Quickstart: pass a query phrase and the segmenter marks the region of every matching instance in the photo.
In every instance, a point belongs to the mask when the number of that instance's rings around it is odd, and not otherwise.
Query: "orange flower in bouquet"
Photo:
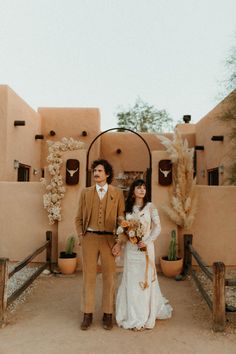
[[[137,244],[141,241],[143,236],[144,236],[144,229],[143,225],[139,220],[135,219],[131,219],[129,220],[123,219],[120,224],[120,225],[117,230],[117,235],[118,239],[124,235],[125,234],[129,241],[133,244]],[[138,249],[140,249],[140,251],[146,251],[146,247],[143,247]]]

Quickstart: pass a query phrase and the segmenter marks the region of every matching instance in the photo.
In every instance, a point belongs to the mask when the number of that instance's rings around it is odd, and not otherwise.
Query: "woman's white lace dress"
[[[126,213],[126,219],[138,219],[144,226],[145,233],[142,241],[147,244],[147,249],[148,261],[145,252],[141,252],[136,245],[128,241],[125,245],[124,250],[124,267],[122,279],[118,291],[116,301],[116,319],[118,326],[128,329],[134,328],[138,329],[145,328],[154,328],[156,319],[166,319],[171,317],[172,311],[172,307],[168,304],[166,299],[162,295],[159,285],[156,272],[155,265],[154,241],[160,233],[161,229],[159,216],[156,207],[151,203],[149,203],[140,211],[138,207],[134,206],[133,213]],[[144,288],[145,279],[149,287]],[[146,262],[148,262],[148,268],[146,274]]]

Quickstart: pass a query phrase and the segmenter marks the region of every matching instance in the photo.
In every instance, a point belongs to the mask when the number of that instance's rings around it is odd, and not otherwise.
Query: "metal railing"
[[[52,271],[52,231],[46,231],[46,241],[43,246],[39,248],[30,255],[16,265],[13,270],[9,271],[9,258],[0,258],[0,327],[3,327],[6,323],[6,317],[7,307],[20,296],[25,289],[41,274],[44,269],[48,268]],[[46,262],[41,265],[25,282],[8,297],[7,293],[9,280],[12,276],[18,272],[26,266],[38,255],[44,251],[46,249]]]

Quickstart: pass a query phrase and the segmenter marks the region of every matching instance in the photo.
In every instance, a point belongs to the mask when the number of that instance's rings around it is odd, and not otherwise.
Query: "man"
[[[120,245],[115,242],[114,235],[117,225],[117,221],[118,217],[123,217],[125,208],[124,203],[124,199],[122,191],[115,187],[110,185],[113,177],[113,170],[111,165],[105,160],[100,159],[93,162],[92,166],[94,178],[96,185],[84,189],[81,194],[78,210],[75,221],[76,225],[76,229],[79,236],[82,249],[83,283],[83,299],[82,308],[84,313],[84,317],[81,326],[81,330],[86,330],[90,327],[92,322],[95,303],[95,288],[97,268],[97,261],[100,254],[103,282],[103,295],[102,299],[103,317],[103,325],[104,329],[111,330],[113,326],[112,315],[113,311],[114,291],[115,260],[113,255],[118,255],[120,251]]]

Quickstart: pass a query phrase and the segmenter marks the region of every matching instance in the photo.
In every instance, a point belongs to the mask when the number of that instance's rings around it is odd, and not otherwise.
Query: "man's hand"
[[[112,252],[113,256],[120,256],[121,252],[121,245],[119,243],[115,243],[115,244],[112,249]]]

